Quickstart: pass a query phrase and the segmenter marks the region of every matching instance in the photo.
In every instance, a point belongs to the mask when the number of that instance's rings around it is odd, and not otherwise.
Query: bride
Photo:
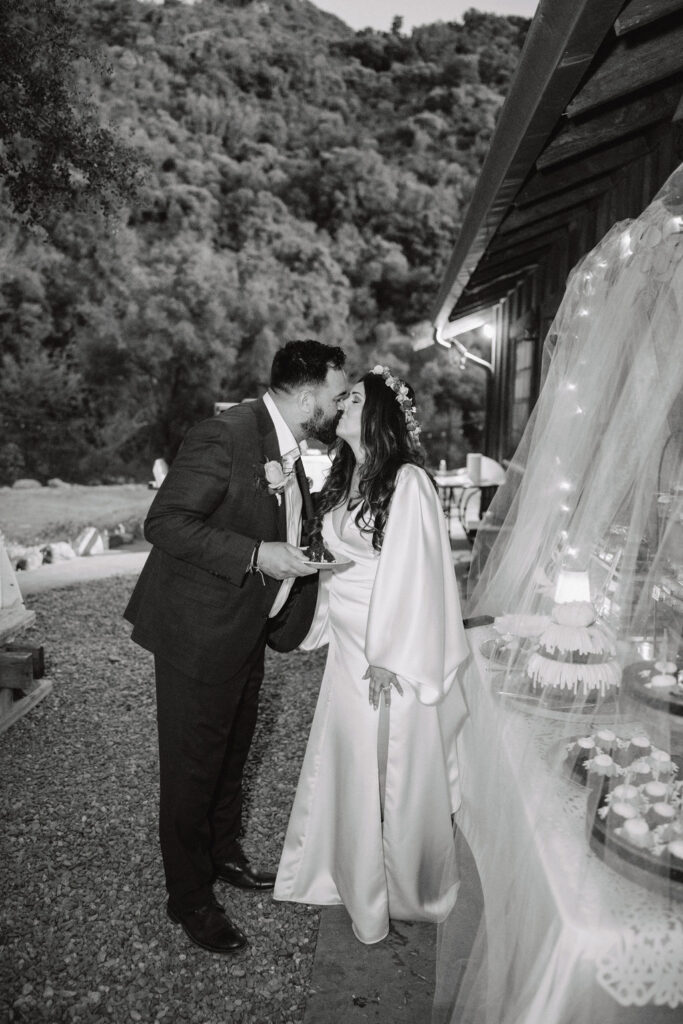
[[[307,650],[329,642],[327,661],[273,893],[276,899],[321,905],[345,904],[356,936],[363,943],[377,943],[387,936],[390,919],[443,921],[455,901],[458,887],[450,816],[459,806],[458,774],[453,738],[463,711],[455,681],[457,667],[468,655],[447,531],[437,493],[423,465],[412,389],[383,366],[377,366],[349,390],[337,428],[336,457],[321,495],[322,539],[338,562],[348,563],[322,576],[315,621],[303,646]]]

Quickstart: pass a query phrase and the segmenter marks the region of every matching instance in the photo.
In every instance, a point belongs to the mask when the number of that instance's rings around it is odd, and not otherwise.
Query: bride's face
[[[362,411],[365,401],[365,390],[363,382],[354,384],[347,396],[340,404],[342,414],[336,426],[336,434],[352,446],[360,446],[361,438],[361,423]]]

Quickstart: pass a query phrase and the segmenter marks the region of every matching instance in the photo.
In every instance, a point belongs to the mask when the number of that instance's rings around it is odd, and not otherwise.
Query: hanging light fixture
[[[554,597],[555,603],[562,604],[572,602],[590,602],[590,585],[588,572],[584,570],[573,570],[561,568],[557,578]]]

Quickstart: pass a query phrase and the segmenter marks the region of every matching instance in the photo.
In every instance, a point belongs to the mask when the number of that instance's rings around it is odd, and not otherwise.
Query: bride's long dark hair
[[[410,436],[402,409],[393,390],[386,384],[383,376],[369,371],[360,380],[365,390],[365,399],[361,415],[361,443],[366,455],[360,471],[359,486],[360,502],[357,508],[355,519],[361,530],[372,535],[372,544],[377,551],[381,550],[389,509],[398,471],[406,463],[424,467],[424,457],[421,450]],[[332,467],[321,492],[318,507],[319,516],[347,502],[349,498],[355,459],[352,449],[343,439],[338,437],[330,452],[333,457]],[[414,402],[414,391],[407,385],[410,399]]]

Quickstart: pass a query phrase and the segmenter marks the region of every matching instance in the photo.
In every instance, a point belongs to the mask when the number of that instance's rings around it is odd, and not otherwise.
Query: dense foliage
[[[77,208],[112,212],[118,200],[133,198],[140,168],[135,152],[123,145],[117,134],[101,124],[100,112],[81,83],[78,68],[87,66],[104,77],[110,73],[79,32],[69,0],[0,0],[0,176],[13,208],[26,224],[51,225],[57,213]]]
[[[286,338],[312,336],[346,347],[354,371],[382,360],[410,377],[417,390],[431,458],[457,461],[479,441],[484,389],[480,370],[463,371],[430,348],[428,361],[411,349],[430,309],[526,31],[527,21],[469,11],[461,23],[436,23],[403,35],[397,18],[390,33],[355,32],[304,0],[206,0],[191,6],[168,0],[161,6],[129,0],[89,0],[71,8],[81,39],[113,72],[103,77],[91,63],[78,62],[79,84],[88,117],[94,107],[149,170],[135,200],[125,204],[116,223],[77,205],[49,210],[48,238],[29,233],[16,217],[16,198],[6,186],[2,197],[5,231],[0,243],[0,483],[21,475],[87,480],[148,471],[151,458],[172,455],[189,424],[210,413],[213,401],[255,396],[264,386],[273,352]],[[6,100],[0,95],[0,129]]]

